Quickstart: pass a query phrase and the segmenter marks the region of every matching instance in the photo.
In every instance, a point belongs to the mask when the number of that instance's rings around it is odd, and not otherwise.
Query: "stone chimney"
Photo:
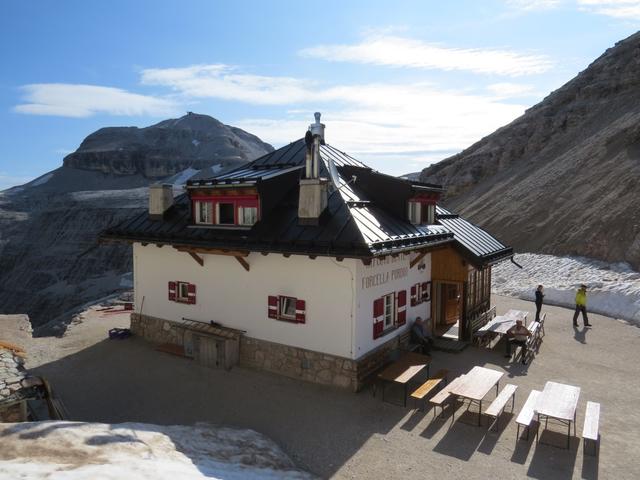
[[[310,125],[305,137],[306,146],[305,167],[305,173],[299,184],[299,193],[298,216],[300,225],[318,225],[320,216],[327,206],[328,191],[328,180],[319,176],[321,158],[320,155],[320,145],[324,143],[324,135],[325,125],[320,122],[321,113],[315,112],[315,123]]]
[[[149,216],[155,220],[160,220],[163,218],[164,214],[173,204],[173,186],[170,184],[152,184],[149,188]]]

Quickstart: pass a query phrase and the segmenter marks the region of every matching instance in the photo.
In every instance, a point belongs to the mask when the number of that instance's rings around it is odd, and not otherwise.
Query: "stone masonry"
[[[239,364],[242,366],[264,370],[292,378],[356,391],[360,389],[368,382],[378,369],[388,363],[392,351],[398,348],[398,338],[395,337],[360,359],[354,360],[328,354],[257,339],[246,336],[240,336]],[[168,343],[184,347],[184,325],[178,322],[132,313],[131,318],[131,329],[133,333],[153,343]]]

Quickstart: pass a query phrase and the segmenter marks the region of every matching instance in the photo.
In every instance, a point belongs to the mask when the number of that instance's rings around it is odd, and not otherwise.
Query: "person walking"
[[[535,292],[535,297],[536,313],[535,322],[539,322],[540,318],[540,314],[543,302],[544,295],[543,292],[543,285],[538,285],[538,286]]]
[[[583,321],[585,327],[593,326],[589,323],[586,309],[587,303],[587,295],[586,291],[587,287],[586,285],[582,284],[578,290],[575,297],[575,301],[576,305],[574,314],[573,319],[573,326],[577,328],[578,324],[577,319],[580,312],[582,313]]]

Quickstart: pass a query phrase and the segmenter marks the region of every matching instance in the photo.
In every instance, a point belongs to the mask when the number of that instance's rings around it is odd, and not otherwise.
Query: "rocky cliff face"
[[[189,168],[201,169],[217,163],[224,167],[244,163],[272,150],[271,146],[263,142],[257,137],[237,128],[228,126],[209,116],[190,113],[178,119],[167,120],[145,128],[129,127],[113,127],[103,128],[89,135],[75,152],[64,158],[64,166],[74,168],[119,175],[134,175],[138,174],[151,179],[163,178]]]
[[[583,255],[610,261],[626,261],[640,268],[640,102],[640,33],[636,33],[608,50],[575,78],[527,111],[524,115],[458,154],[423,170],[420,180],[444,184],[447,188],[446,205],[484,227],[518,250],[565,255]]]
[[[0,192],[0,314],[25,313],[29,315],[37,334],[61,333],[58,320],[70,317],[66,314],[78,306],[131,286],[131,247],[124,244],[98,245],[97,239],[100,232],[147,207],[148,195],[147,187],[153,180],[175,174],[171,180],[184,183],[194,168],[215,167],[216,171],[232,168],[271,151],[272,147],[252,135],[203,115],[190,114],[177,120],[169,120],[145,129],[118,128],[102,129],[86,138],[77,152],[68,156],[63,166],[25,185]],[[180,189],[177,184],[174,192],[179,193]]]

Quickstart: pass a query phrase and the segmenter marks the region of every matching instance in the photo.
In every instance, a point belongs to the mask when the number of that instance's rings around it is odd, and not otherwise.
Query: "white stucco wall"
[[[358,261],[349,259],[339,262],[334,259],[321,257],[312,260],[305,256],[293,256],[286,258],[278,254],[263,255],[252,252],[246,259],[250,266],[249,273],[232,256],[200,255],[204,260],[204,267],[200,266],[186,253],[182,253],[169,246],[159,248],[154,245],[143,246],[136,242],[134,249],[135,308],[138,313],[144,297],[143,314],[177,321],[184,317],[205,322],[213,320],[229,327],[245,330],[250,337],[350,358],[360,356],[353,352],[354,339],[353,314],[355,310],[355,278]],[[306,300],[306,324],[296,324],[267,318],[268,295],[284,295]],[[197,288],[197,304],[191,305],[168,301],[168,281],[183,281],[195,284]]]
[[[371,264],[367,266],[360,262],[356,262],[356,310],[354,358],[358,358],[397,335],[402,333],[411,326],[416,317],[420,316],[426,320],[430,319],[431,302],[424,302],[412,307],[411,302],[411,286],[418,283],[431,281],[431,255],[427,254],[415,267],[409,269],[411,259],[416,258],[418,253],[401,254],[395,258],[388,256],[380,260],[373,260]],[[407,324],[376,339],[373,338],[373,302],[384,295],[402,290],[407,290]],[[417,268],[423,264],[425,268]]]

